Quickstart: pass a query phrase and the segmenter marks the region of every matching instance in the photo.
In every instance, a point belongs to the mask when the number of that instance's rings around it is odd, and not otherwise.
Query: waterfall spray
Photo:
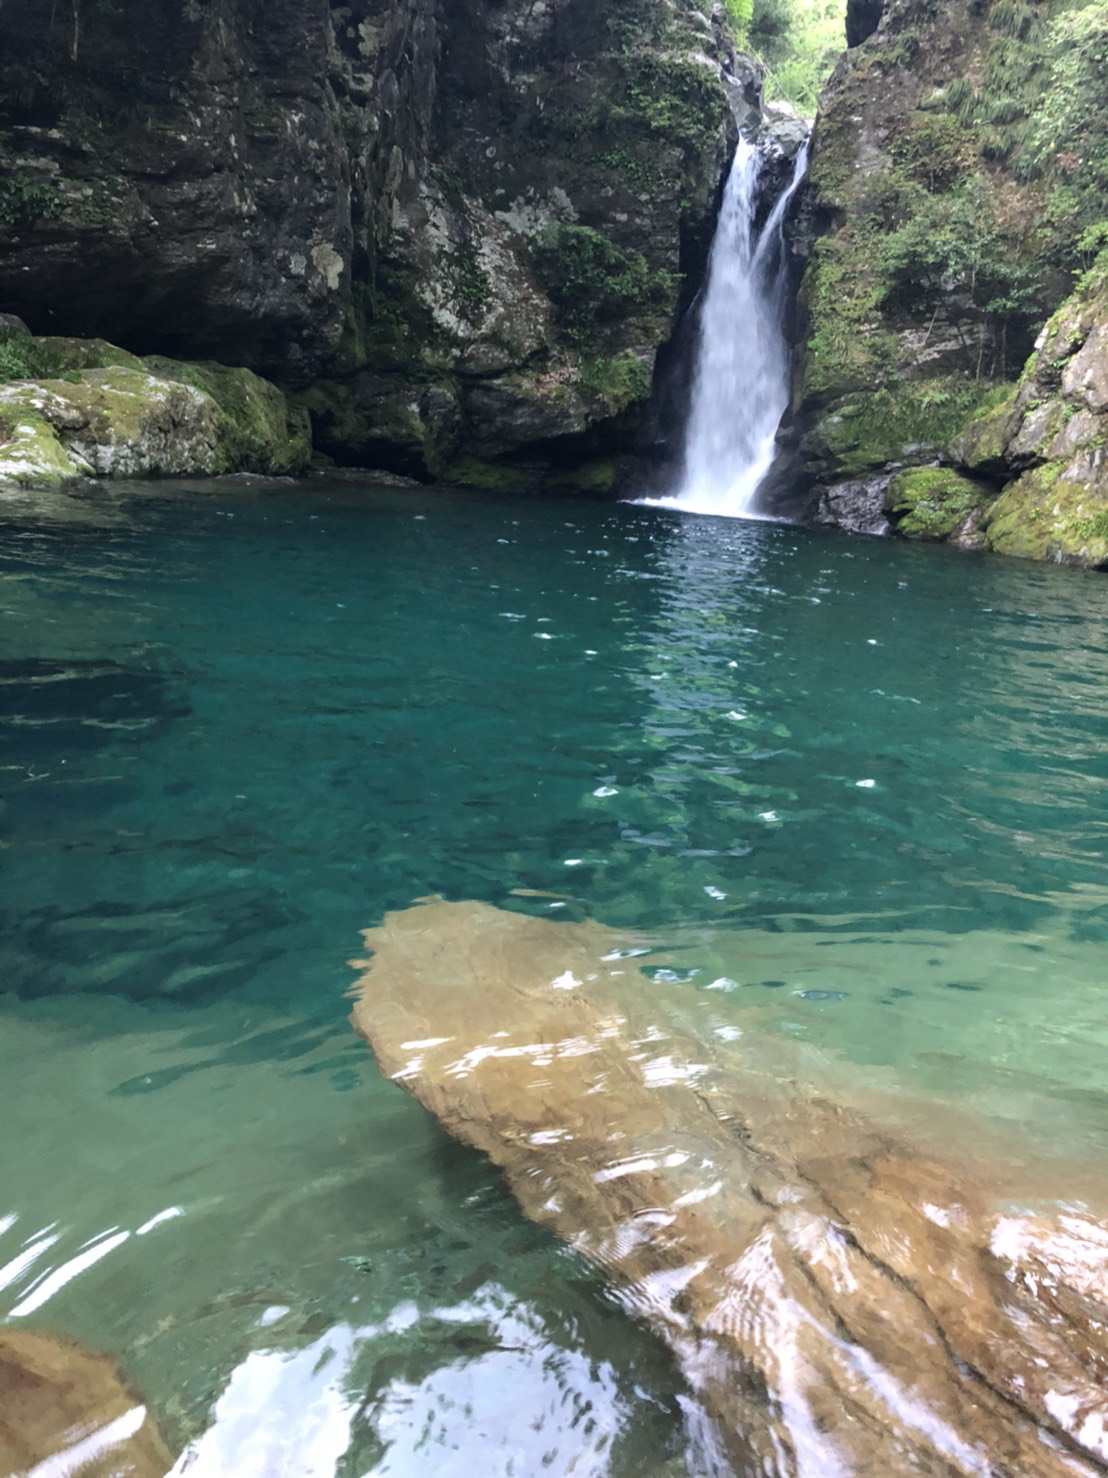
[[[784,326],[787,271],[783,229],[788,208],[807,171],[807,146],[798,153],[789,185],[779,197],[761,230],[756,230],[757,198],[765,160],[757,147],[745,137],[740,140],[725,192],[711,254],[701,314],[700,335],[685,446],[682,484],[675,496],[657,501],[688,511],[738,517],[755,516],[756,493],[773,460],[776,433],[789,399],[789,353]]]

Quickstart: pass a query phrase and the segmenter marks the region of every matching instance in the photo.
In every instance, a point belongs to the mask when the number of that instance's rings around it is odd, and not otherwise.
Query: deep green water
[[[345,1020],[358,931],[430,892],[646,931],[668,950],[649,987],[677,1005],[707,1001],[719,1032],[739,1018],[905,1100],[969,1105],[982,1122],[1088,1168],[1108,1157],[1108,586],[1105,576],[877,541],[643,509],[377,490],[166,486],[4,506],[0,638],[2,848],[0,1317],[66,1332],[120,1355],[177,1445],[199,1443],[192,1476],[698,1473],[696,1419],[667,1355],[617,1308],[594,1275],[521,1218],[491,1169],[447,1140],[413,1101],[381,1079]]]

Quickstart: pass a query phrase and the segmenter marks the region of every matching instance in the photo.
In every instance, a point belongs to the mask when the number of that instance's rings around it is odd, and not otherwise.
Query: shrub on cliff
[[[1088,0],[1082,5],[1062,10],[1049,24],[1043,43],[1047,71],[1042,97],[1031,118],[1025,150],[1027,169],[1050,177],[1054,185],[1052,211],[1060,226],[1066,226],[1080,253],[1091,258],[1098,244],[1081,239],[1103,222],[1108,194],[1108,73],[1108,0]]]

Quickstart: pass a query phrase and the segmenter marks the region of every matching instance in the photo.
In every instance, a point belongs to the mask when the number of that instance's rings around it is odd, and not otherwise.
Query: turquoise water
[[[354,488],[165,486],[4,505],[0,683],[3,910],[0,1059],[7,1109],[0,1189],[0,1317],[68,1333],[121,1356],[178,1449],[193,1444],[192,1474],[697,1473],[697,1422],[668,1356],[617,1309],[594,1274],[522,1220],[491,1169],[453,1144],[377,1070],[345,1020],[358,931],[431,892],[646,932],[665,954],[648,987],[712,1031],[738,1020],[914,1107],[937,1098],[1093,1170],[1108,1153],[1108,583],[1102,575],[652,509]],[[251,1417],[267,1410],[265,1445]]]

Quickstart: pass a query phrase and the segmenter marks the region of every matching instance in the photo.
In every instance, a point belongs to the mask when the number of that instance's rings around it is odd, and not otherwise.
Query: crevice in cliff
[[[848,0],[846,23],[847,44],[850,49],[862,44],[877,31],[885,12],[886,0]]]

